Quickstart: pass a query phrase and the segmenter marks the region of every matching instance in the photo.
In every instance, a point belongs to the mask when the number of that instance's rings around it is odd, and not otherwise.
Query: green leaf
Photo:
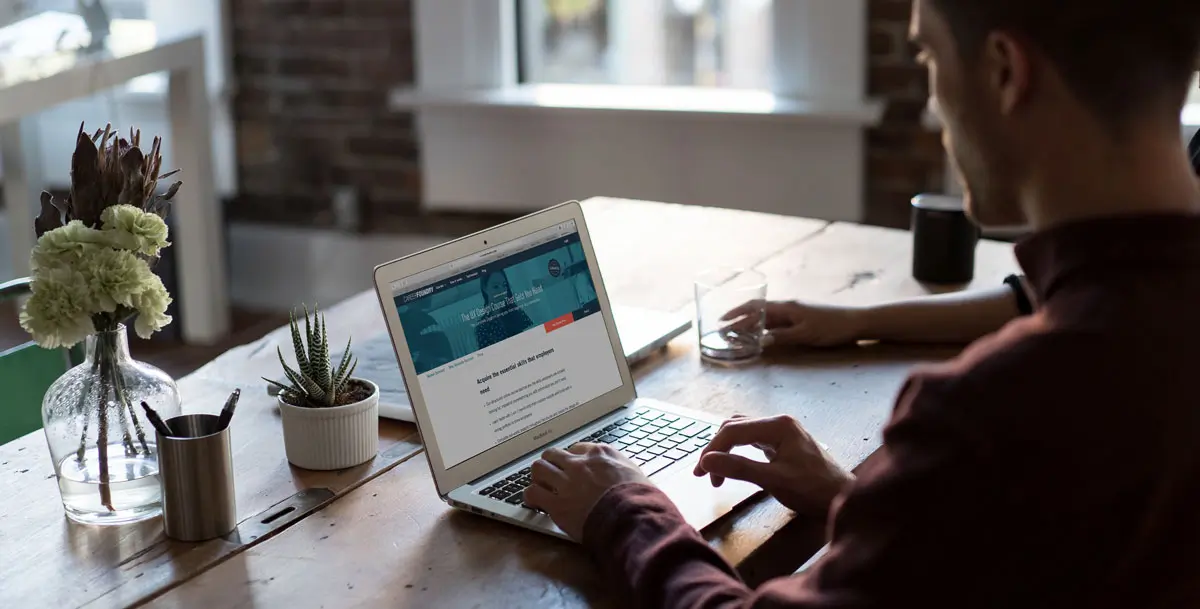
[[[331,376],[330,357],[327,346],[327,335],[323,316],[314,315],[314,334],[316,338],[315,346],[312,353],[313,379],[318,385],[331,394],[334,389]]]
[[[279,362],[282,368],[287,369],[288,366],[282,355],[281,347],[277,346],[277,354]]]
[[[333,378],[333,385],[338,389],[337,393],[340,393],[340,387],[350,364],[352,355],[351,350],[351,340],[348,341],[338,367]]]
[[[312,373],[311,366],[304,348],[304,343],[299,332],[299,327],[295,317],[294,310],[289,311],[290,327],[294,350],[296,354],[298,367],[303,374],[308,375]]]
[[[321,341],[322,355],[326,365],[321,371],[323,380],[332,387],[333,375],[333,371],[332,354],[329,349],[326,321],[324,315],[321,319]]]
[[[266,382],[279,388],[280,390],[278,396],[288,403],[298,405],[303,405],[308,402],[307,395],[300,389],[264,377],[260,377]]]
[[[357,357],[353,362],[350,368],[347,372],[345,376],[341,381],[337,389],[337,393],[339,394],[343,393],[350,379],[353,378],[353,374],[357,366]]]
[[[268,383],[277,387],[282,391],[290,391],[294,389],[291,386],[265,377],[259,377]]]
[[[285,365],[284,370],[285,375],[291,383],[291,388],[295,390],[307,392],[308,391],[304,391],[303,384],[301,380],[303,377],[289,367]]]
[[[310,322],[310,313],[306,304],[304,305],[305,317],[305,335],[309,357],[310,365],[313,364],[311,354],[313,349],[314,337]]]
[[[294,378],[296,385],[304,390],[305,395],[309,398],[315,400],[324,400],[328,394],[324,389],[320,387],[310,379],[301,375],[297,372],[293,370],[286,371],[290,378]]]
[[[291,368],[283,359],[280,350],[279,357],[285,373],[295,386],[303,390],[311,398],[317,400],[322,400],[325,396],[327,392],[309,378],[303,375],[299,372]]]

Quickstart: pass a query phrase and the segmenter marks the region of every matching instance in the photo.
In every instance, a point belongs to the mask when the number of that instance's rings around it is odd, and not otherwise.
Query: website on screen
[[[393,297],[445,467],[451,467],[620,386],[621,378],[574,220],[396,282],[392,286]]]

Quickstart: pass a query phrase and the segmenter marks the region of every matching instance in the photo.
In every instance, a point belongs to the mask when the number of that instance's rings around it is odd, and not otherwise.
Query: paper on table
[[[379,417],[415,422],[411,406],[393,349],[389,335],[383,334],[358,345],[352,345],[352,351],[359,360],[353,376],[372,380],[380,387]],[[339,350],[332,355],[331,360],[335,363],[340,362],[343,352]],[[268,393],[275,396],[278,392],[278,387],[269,384]]]
[[[356,345],[352,345],[352,351],[359,360],[353,376],[371,380],[379,386],[380,392],[379,411],[380,417],[415,422],[410,402],[394,351],[390,335],[383,333]],[[335,362],[340,361],[343,352],[337,351],[331,359]]]

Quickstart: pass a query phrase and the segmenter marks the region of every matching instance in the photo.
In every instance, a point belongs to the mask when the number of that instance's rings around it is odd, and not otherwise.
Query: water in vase
[[[160,490],[156,446],[151,442],[149,456],[141,452],[129,453],[121,443],[107,446],[110,506],[103,505],[100,485],[99,456],[97,447],[93,446],[86,450],[82,462],[75,453],[63,459],[59,465],[59,486],[64,508],[68,517],[78,522],[89,524],[117,524],[141,520],[158,514],[161,510]]]
[[[143,401],[167,420],[179,414],[181,402],[176,384],[163,371],[130,358],[124,326],[115,331],[93,334],[86,339],[85,361],[65,373],[48,389],[42,405],[43,428],[57,472],[64,510],[71,520],[91,524],[120,524],[153,518],[161,513],[156,434],[140,407]]]

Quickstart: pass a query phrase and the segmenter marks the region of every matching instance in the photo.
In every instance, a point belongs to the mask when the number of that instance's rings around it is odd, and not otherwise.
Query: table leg
[[[16,121],[0,126],[0,160],[3,164],[3,190],[13,277],[23,277],[29,274],[30,253],[36,239],[34,224],[41,192],[45,186],[41,166],[41,146],[35,117],[27,116]]]
[[[192,63],[185,68],[170,72],[168,93],[172,152],[184,184],[172,205],[174,240],[180,294],[174,296],[179,300],[183,339],[188,343],[211,344],[229,332],[230,323],[225,246],[221,208],[214,186],[210,106],[206,90],[203,51],[202,46]]]

